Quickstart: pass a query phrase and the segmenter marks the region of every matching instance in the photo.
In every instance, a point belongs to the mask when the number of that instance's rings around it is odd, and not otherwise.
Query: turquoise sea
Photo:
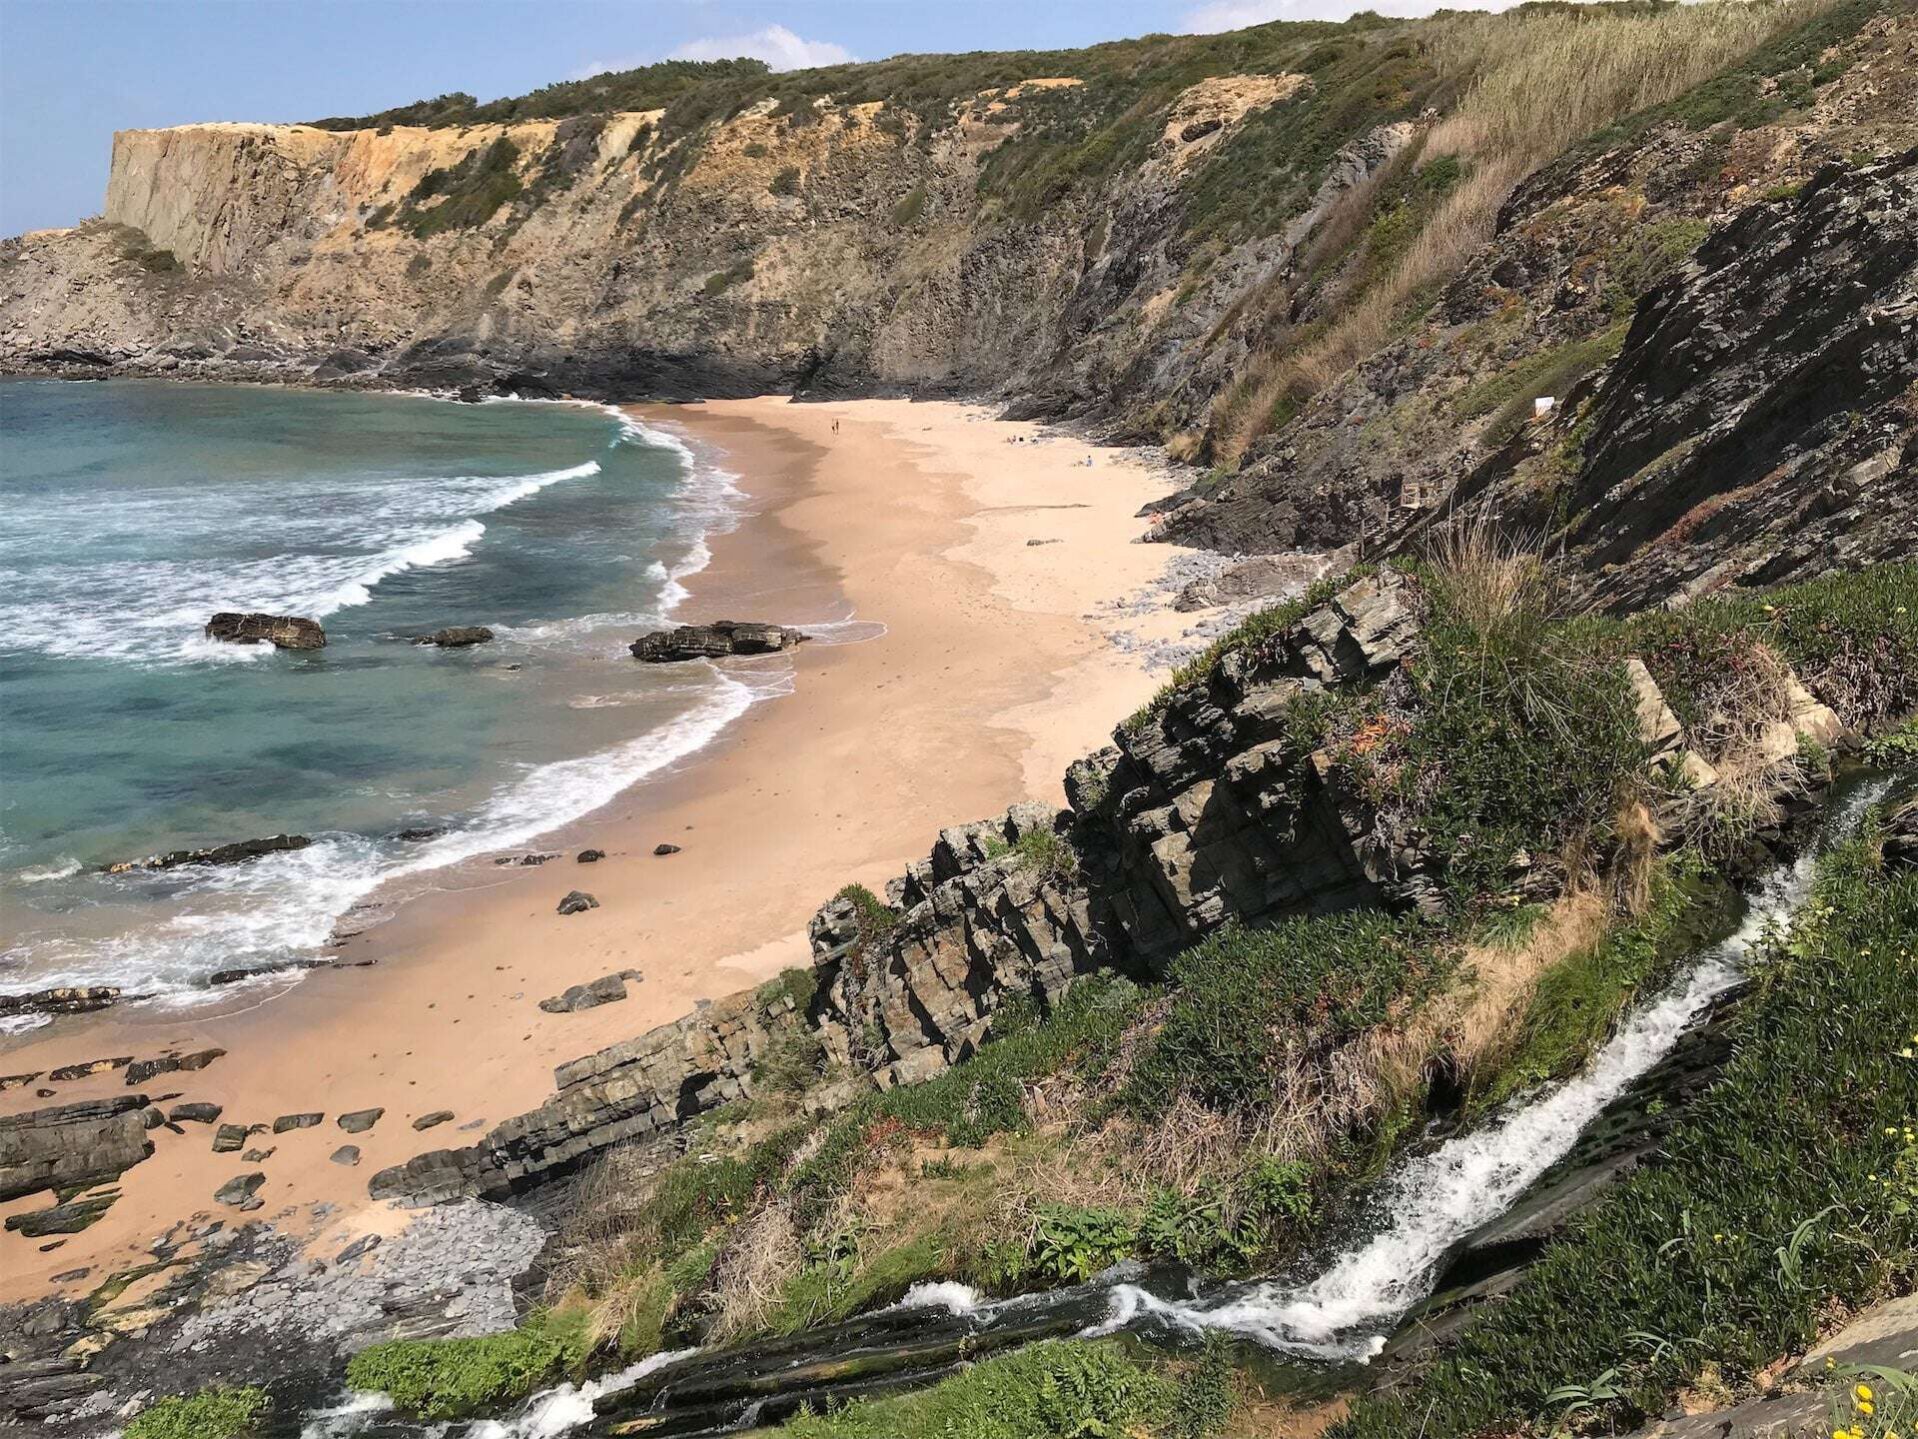
[[[214,970],[263,967],[320,952],[337,919],[381,883],[528,841],[601,805],[629,783],[697,749],[754,700],[753,683],[706,666],[642,668],[624,650],[637,632],[666,621],[739,501],[730,476],[676,439],[593,405],[509,402],[463,405],[428,398],[141,382],[88,383],[0,381],[0,993],[97,982],[190,1000]],[[284,832],[314,835],[313,847],[238,866],[107,877],[97,869],[109,861]],[[328,647],[305,655],[203,639],[206,617],[222,608],[305,615],[325,624]],[[461,652],[414,646],[410,637],[455,623],[492,626],[496,642]],[[394,837],[423,826],[443,831],[424,843]]]

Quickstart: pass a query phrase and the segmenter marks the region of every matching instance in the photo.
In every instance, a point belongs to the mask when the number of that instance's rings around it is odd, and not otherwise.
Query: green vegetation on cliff
[[[267,1395],[258,1387],[213,1387],[189,1396],[169,1396],[156,1400],[125,1425],[125,1439],[240,1439],[249,1433],[267,1408]]]
[[[1888,872],[1870,835],[1824,859],[1810,904],[1755,960],[1756,990],[1733,1020],[1734,1056],[1722,1077],[1670,1133],[1661,1164],[1637,1171],[1528,1271],[1512,1294],[1472,1323],[1454,1347],[1415,1381],[1363,1400],[1334,1432],[1342,1439],[1541,1431],[1605,1381],[1591,1415],[1625,1429],[1656,1415],[1709,1365],[1735,1392],[1783,1355],[1802,1352],[1831,1312],[1911,1289],[1918,1272],[1918,1033],[1918,870]]]

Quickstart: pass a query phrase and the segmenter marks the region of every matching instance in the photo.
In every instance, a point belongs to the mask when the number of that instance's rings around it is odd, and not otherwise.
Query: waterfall
[[[1590,1123],[1666,1056],[1714,999],[1739,981],[1745,960],[1766,934],[1787,922],[1811,893],[1818,851],[1810,847],[1794,861],[1778,864],[1756,884],[1747,914],[1736,932],[1706,952],[1663,993],[1631,1014],[1578,1077],[1511,1105],[1496,1119],[1408,1162],[1382,1185],[1373,1205],[1384,1221],[1374,1236],[1339,1256],[1315,1278],[1295,1287],[1268,1281],[1189,1301],[1165,1301],[1132,1284],[1113,1287],[1109,1317],[1088,1333],[1112,1333],[1150,1315],[1191,1331],[1230,1331],[1282,1352],[1333,1360],[1368,1359],[1380,1351],[1397,1320],[1430,1294],[1441,1264],[1458,1243],[1504,1212],[1570,1150]],[[1888,780],[1859,786],[1833,811],[1823,833],[1843,837],[1888,787]]]

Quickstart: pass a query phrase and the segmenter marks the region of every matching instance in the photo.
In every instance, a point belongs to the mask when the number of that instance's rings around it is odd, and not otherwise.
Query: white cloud
[[[1244,28],[1279,20],[1343,20],[1364,9],[1391,16],[1422,16],[1446,6],[1446,0],[1211,0],[1189,7],[1178,26],[1182,33],[1215,33]],[[1500,10],[1516,0],[1469,0],[1464,4],[1451,4],[1450,8]]]
[[[783,25],[772,24],[755,31],[727,36],[708,37],[686,42],[666,54],[666,59],[711,60],[745,57],[763,60],[776,72],[846,63],[856,59],[845,47],[829,41],[808,40]],[[579,70],[570,78],[583,80],[597,74],[636,68],[660,58],[654,55],[593,62]]]

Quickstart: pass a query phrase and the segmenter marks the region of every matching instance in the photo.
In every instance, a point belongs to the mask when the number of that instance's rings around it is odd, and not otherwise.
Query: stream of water
[[[772,1416],[772,1395],[785,1413],[805,1394],[831,1389],[836,1398],[933,1377],[954,1361],[1059,1333],[1236,1334],[1278,1353],[1315,1361],[1364,1362],[1379,1353],[1394,1326],[1432,1293],[1445,1264],[1474,1233],[1506,1212],[1571,1150],[1592,1123],[1668,1056],[1720,996],[1739,982],[1746,961],[1768,933],[1787,924],[1810,893],[1820,852],[1849,834],[1890,781],[1871,778],[1846,791],[1829,811],[1818,842],[1755,882],[1744,918],[1735,931],[1698,955],[1667,989],[1632,1012],[1579,1076],[1516,1101],[1495,1119],[1408,1160],[1381,1184],[1368,1205],[1368,1238],[1337,1254],[1301,1283],[1255,1280],[1222,1285],[1194,1298],[1169,1297],[1138,1282],[1137,1266],[1074,1289],[988,1303],[960,1284],[921,1285],[895,1308],[824,1333],[727,1351],[687,1351],[655,1358],[583,1386],[564,1385],[529,1399],[515,1416],[466,1426],[458,1439],[548,1439],[610,1417],[658,1416],[664,1433],[702,1434],[740,1428]],[[315,1418],[304,1439],[338,1439],[365,1429],[343,1408]],[[815,1373],[819,1389],[801,1387]]]

